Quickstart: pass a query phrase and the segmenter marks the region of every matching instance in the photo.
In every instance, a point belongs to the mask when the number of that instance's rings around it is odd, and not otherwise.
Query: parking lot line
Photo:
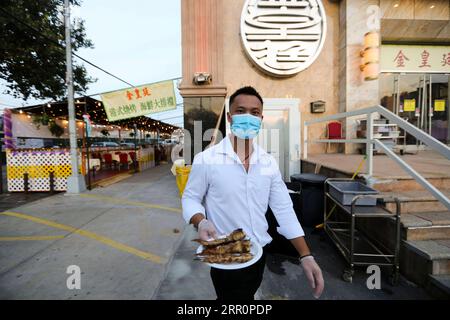
[[[183,211],[179,208],[176,208],[163,206],[144,202],[132,201],[126,199],[108,196],[103,195],[89,194],[79,194],[80,197],[96,199],[110,202],[120,204],[124,204],[143,207],[159,209],[178,213],[180,213]]]
[[[22,236],[20,237],[0,237],[0,242],[3,241],[37,241],[54,240],[61,239],[65,237],[66,236]]]
[[[76,228],[58,223],[48,220],[28,215],[22,213],[10,212],[2,212],[0,215],[4,215],[23,219],[31,221],[73,233],[95,240],[109,246],[124,252],[135,255],[144,259],[155,263],[162,264],[166,262],[163,258],[154,254],[137,249],[118,242],[109,238],[96,234],[92,232]]]

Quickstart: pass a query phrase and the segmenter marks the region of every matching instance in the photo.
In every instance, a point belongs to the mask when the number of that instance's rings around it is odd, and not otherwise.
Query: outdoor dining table
[[[120,162],[120,158],[119,154],[113,154],[112,157],[113,161],[115,161]]]
[[[100,159],[96,158],[93,158],[89,159],[89,167],[91,170],[96,167],[99,168],[101,167],[101,163]],[[87,160],[86,163],[87,165]]]

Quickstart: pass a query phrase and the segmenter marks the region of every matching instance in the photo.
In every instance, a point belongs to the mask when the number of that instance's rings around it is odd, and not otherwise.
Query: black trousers
[[[257,262],[250,266],[245,268],[233,270],[226,270],[214,268],[212,266],[210,274],[217,296],[217,300],[254,300],[254,295],[262,282],[266,257],[265,249],[261,258]]]

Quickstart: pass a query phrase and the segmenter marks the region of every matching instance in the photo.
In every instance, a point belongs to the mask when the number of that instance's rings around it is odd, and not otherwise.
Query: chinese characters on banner
[[[408,72],[425,73],[429,72],[442,73],[446,73],[450,72],[450,46],[425,46],[403,45],[382,45],[381,52],[381,72]]]
[[[136,87],[126,89],[109,93],[102,94],[101,96],[108,119],[111,122],[123,119],[131,118],[174,109],[176,108],[176,99],[172,80],[167,81]]]

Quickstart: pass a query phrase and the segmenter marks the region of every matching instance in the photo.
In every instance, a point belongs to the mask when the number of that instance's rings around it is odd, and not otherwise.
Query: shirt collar
[[[231,141],[231,137],[232,136],[228,135],[217,145],[217,152],[221,154],[225,154],[229,156],[237,161],[239,160],[237,155],[234,150]],[[256,163],[257,163],[259,159],[267,154],[264,149],[257,144],[255,139],[253,139],[252,143],[253,147],[253,151],[251,157],[251,162]]]

